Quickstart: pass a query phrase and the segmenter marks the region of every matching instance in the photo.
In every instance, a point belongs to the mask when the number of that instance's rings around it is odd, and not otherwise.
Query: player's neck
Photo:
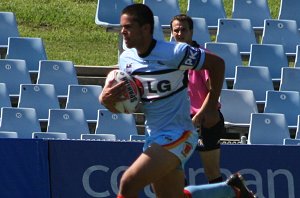
[[[151,39],[150,41],[150,39],[146,42],[145,42],[144,46],[139,49],[137,49],[138,55],[141,57],[145,57],[149,55],[154,47],[155,47],[156,43],[156,40],[155,39]]]

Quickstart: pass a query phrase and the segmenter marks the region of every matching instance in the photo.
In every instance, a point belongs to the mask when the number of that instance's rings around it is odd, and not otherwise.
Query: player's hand
[[[125,82],[123,81],[118,83],[114,85],[114,83],[113,81],[109,81],[104,87],[99,97],[99,102],[105,106],[108,110],[114,113],[119,113],[114,107],[116,103],[121,101],[126,100],[126,89]]]

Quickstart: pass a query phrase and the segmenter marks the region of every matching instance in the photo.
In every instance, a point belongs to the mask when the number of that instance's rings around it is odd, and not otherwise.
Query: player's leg
[[[136,198],[140,190],[147,185],[155,181],[159,181],[167,175],[175,170],[180,165],[180,161],[177,156],[165,149],[161,146],[157,144],[152,144],[145,152],[141,154],[135,162],[126,170],[121,179],[120,184],[119,194],[126,198]]]
[[[201,158],[205,174],[208,180],[208,183],[214,183],[221,182],[223,181],[220,170],[220,149],[213,149],[215,150],[207,151],[200,151],[199,154]]]
[[[231,175],[225,182],[221,182],[212,184],[208,184],[195,186],[189,186],[185,187],[185,191],[184,191],[187,198],[203,198],[207,197],[212,198],[230,198],[228,197],[237,198],[255,198],[255,196],[247,187],[244,182],[244,181],[243,177],[238,173]]]

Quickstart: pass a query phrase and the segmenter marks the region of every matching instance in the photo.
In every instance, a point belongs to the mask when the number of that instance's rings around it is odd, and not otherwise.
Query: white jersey
[[[137,53],[136,49],[132,48],[125,51],[121,55],[119,61],[119,69],[125,71],[140,81],[143,87],[142,100],[145,119],[146,135],[154,137],[161,132],[180,135],[187,130],[195,131],[195,130],[190,117],[190,102],[187,90],[188,77],[187,72],[188,69],[194,69],[198,70],[201,68],[205,58],[205,53],[203,49],[195,48],[183,43],[179,43],[179,44],[161,41],[156,41],[156,43],[151,51],[144,57],[140,57]]]

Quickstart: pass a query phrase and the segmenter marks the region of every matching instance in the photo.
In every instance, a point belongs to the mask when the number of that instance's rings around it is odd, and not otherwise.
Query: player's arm
[[[125,83],[124,81],[116,84],[114,85],[113,81],[109,81],[103,88],[103,89],[99,97],[99,102],[105,106],[108,110],[114,113],[119,113],[114,107],[117,102],[125,100],[124,96],[126,92],[126,88]]]

